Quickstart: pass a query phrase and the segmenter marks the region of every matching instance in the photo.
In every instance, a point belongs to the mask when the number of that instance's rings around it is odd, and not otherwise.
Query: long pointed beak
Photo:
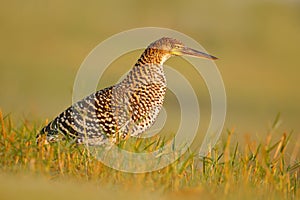
[[[173,54],[176,55],[186,55],[196,57],[203,58],[211,60],[214,60],[219,59],[217,57],[210,55],[206,53],[202,52],[186,47],[183,47],[185,48],[175,51],[173,51]]]

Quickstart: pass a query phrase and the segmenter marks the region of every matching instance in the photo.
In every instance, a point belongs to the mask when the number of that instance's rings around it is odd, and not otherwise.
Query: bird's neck
[[[171,56],[172,55],[168,54],[162,50],[150,48],[147,48],[140,57],[135,65],[137,66],[151,65],[162,66],[167,59],[171,57]]]
[[[166,86],[166,79],[163,68],[163,64],[170,56],[167,54],[162,54],[152,49],[148,48],[144,52],[138,60],[134,66],[129,72],[125,78],[120,82],[120,85],[124,85],[133,84],[135,88],[136,87],[139,87],[143,85],[156,84],[158,84],[162,86]]]
[[[166,80],[163,68],[163,65],[157,64],[153,64],[149,63],[151,64],[136,65],[131,69],[125,78],[121,83],[127,83],[125,84],[131,83],[137,87],[144,85],[152,84],[154,83],[155,84],[166,85]]]

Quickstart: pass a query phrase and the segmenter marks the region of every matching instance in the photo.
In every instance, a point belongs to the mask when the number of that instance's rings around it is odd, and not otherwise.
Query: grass
[[[293,148],[287,148],[293,135],[285,133],[281,134],[279,140],[273,141],[272,136],[277,133],[268,134],[264,141],[258,144],[249,138],[244,144],[232,141],[235,135],[234,131],[227,131],[226,137],[204,158],[200,159],[188,152],[172,164],[158,171],[139,174],[134,174],[117,171],[104,165],[92,156],[85,147],[65,142],[49,145],[36,145],[35,137],[40,125],[25,121],[21,127],[15,127],[9,117],[0,113],[0,196],[9,198],[37,199],[46,194],[46,199],[61,199],[68,197],[76,199],[89,198],[124,198],[125,196],[129,199],[135,198],[154,199],[179,199],[183,198],[194,199],[202,198],[207,199],[238,199],[242,198],[251,199],[295,199],[300,197],[299,191],[300,183],[299,175],[300,171],[300,163],[297,145]],[[137,141],[135,146],[131,147],[138,152],[141,141]],[[147,142],[154,144],[158,137]],[[277,120],[275,120],[273,127],[276,127]]]
[[[1,32],[0,65],[0,106],[5,113],[12,112],[10,116],[5,115],[0,117],[0,199],[67,199],[100,199],[118,198],[169,199],[192,198],[213,199],[299,199],[299,157],[300,141],[299,104],[300,96],[298,83],[299,69],[300,19],[299,5],[293,1],[257,1],[207,2],[195,1],[187,2],[176,0],[169,3],[161,1],[144,6],[142,2],[126,0],[117,7],[115,1],[92,1],[87,4],[80,1],[51,1],[44,3],[17,0],[4,2],[0,9]],[[47,117],[51,118],[70,105],[73,82],[80,64],[91,50],[102,41],[115,34],[135,27],[156,26],[174,29],[189,35],[200,43],[211,53],[219,57],[218,66],[224,80],[228,99],[228,107],[226,127],[235,127],[234,131],[224,132],[220,141],[210,155],[200,161],[192,155],[186,154],[173,164],[159,171],[142,174],[133,174],[123,173],[104,166],[88,153],[83,147],[64,143],[47,146],[36,146],[35,135],[41,126],[41,120]],[[139,55],[130,54],[115,61],[107,72],[106,80],[100,80],[99,85],[111,85],[120,74],[132,65]],[[196,94],[202,103],[205,89],[199,89],[199,79],[189,66],[185,67],[179,59],[174,58],[167,64],[178,69],[195,87]],[[265,134],[265,121],[271,118],[280,110],[285,123],[278,129],[274,128]],[[246,136],[244,141],[241,133],[258,136],[254,138]],[[140,143],[133,143],[132,147],[135,152]],[[194,167],[197,162],[205,167],[198,169]],[[295,129],[295,135],[283,131]],[[21,116],[27,119],[20,123]],[[152,14],[156,9],[160,15]],[[201,109],[207,106],[200,104]],[[154,146],[149,146],[148,151]]]

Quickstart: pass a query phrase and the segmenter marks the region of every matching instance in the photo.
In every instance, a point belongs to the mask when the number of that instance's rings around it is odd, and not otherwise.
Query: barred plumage
[[[47,141],[50,142],[65,138],[72,138],[78,143],[83,143],[89,145],[100,145],[106,142],[115,142],[125,139],[129,136],[137,136],[141,134],[151,127],[158,115],[162,107],[166,90],[166,80],[163,69],[163,63],[169,58],[174,55],[188,55],[207,58],[208,59],[217,59],[207,54],[185,47],[183,43],[175,39],[169,38],[162,38],[149,45],[132,69],[122,81],[115,85],[98,91],[72,105],[42,129],[38,136],[38,140],[42,134],[46,134]]]

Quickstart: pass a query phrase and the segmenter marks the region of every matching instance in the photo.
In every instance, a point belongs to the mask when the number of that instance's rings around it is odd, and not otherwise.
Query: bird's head
[[[213,60],[217,59],[216,57],[200,51],[196,50],[193,49],[186,46],[180,41],[172,38],[164,37],[152,43],[148,46],[148,48],[158,52],[163,56],[162,60],[164,61],[170,57],[173,56],[180,56],[184,55],[202,58]]]

